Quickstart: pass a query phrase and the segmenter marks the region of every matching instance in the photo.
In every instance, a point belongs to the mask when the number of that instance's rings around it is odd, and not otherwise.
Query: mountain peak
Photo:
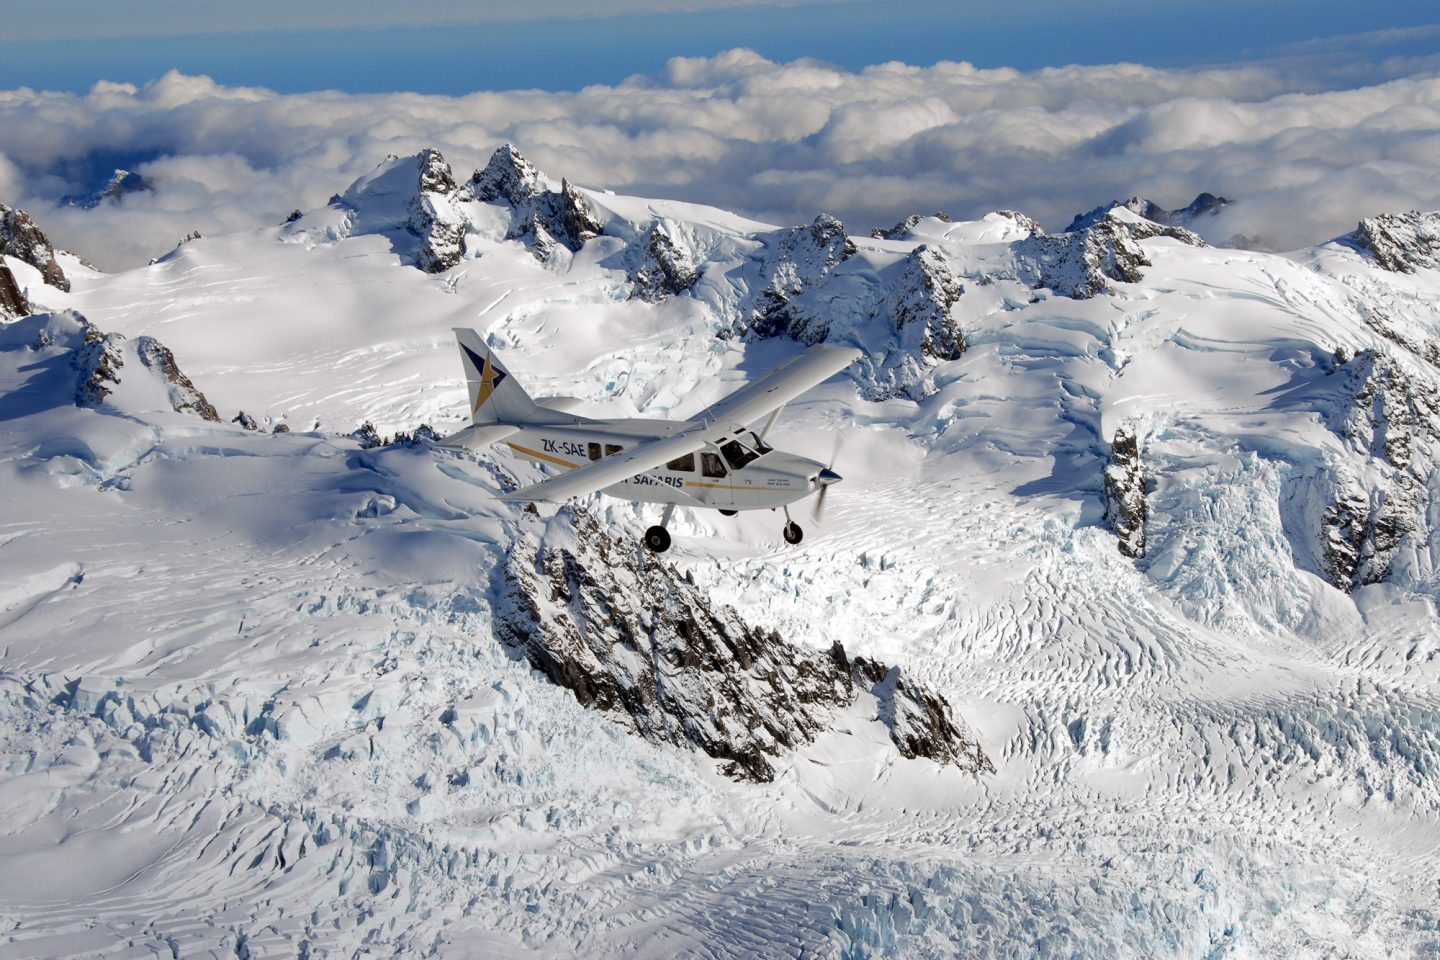
[[[1124,209],[1140,217],[1165,226],[1186,227],[1201,216],[1212,216],[1229,203],[1228,199],[1203,191],[1187,206],[1177,209],[1167,209],[1146,198],[1134,195],[1123,201],[1113,201],[1095,208],[1074,218],[1064,232],[1073,232],[1097,224],[1115,209]]]
[[[123,197],[130,194],[153,191],[153,187],[142,175],[123,169],[115,169],[105,185],[88,194],[80,195],[66,194],[59,199],[59,206],[75,206],[87,209],[93,209],[105,203],[118,204]]]
[[[476,171],[469,182],[476,199],[486,203],[501,200],[517,206],[531,200],[544,191],[541,175],[531,163],[508,141],[494,152],[484,169]]]

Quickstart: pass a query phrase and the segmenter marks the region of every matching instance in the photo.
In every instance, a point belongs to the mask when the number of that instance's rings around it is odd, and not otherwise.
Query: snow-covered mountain
[[[386,160],[324,206],[257,233],[191,239],[145,268],[107,276],[52,248],[32,219],[6,208],[0,276],[0,483],[0,952],[40,956],[1097,956],[1410,956],[1440,951],[1434,859],[1440,840],[1440,623],[1440,273],[1433,250],[1440,214],[1377,216],[1343,238],[1282,256],[1207,246],[1187,230],[1118,204],[1058,235],[1009,210],[967,223],[920,215],[866,239],[829,216],[782,228],[696,205],[615,195],[548,178],[507,145],[467,179],[434,151]],[[637,544],[654,510],[603,498],[536,512],[494,496],[540,473],[502,451],[461,457],[426,442],[466,422],[452,326],[475,326],[535,395],[575,396],[612,415],[687,416],[814,341],[857,345],[864,360],[786,409],[773,442],[836,465],[846,479],[798,548],[784,545],[776,515],[677,514],[663,563]]]

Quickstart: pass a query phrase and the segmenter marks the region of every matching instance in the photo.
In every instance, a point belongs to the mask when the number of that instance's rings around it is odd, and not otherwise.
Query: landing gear
[[[783,508],[786,519],[786,524],[782,531],[783,537],[788,544],[793,545],[799,544],[803,537],[803,532],[800,526],[791,519],[788,510],[788,506]]]
[[[732,517],[738,514],[737,510],[724,509],[720,509],[719,512],[722,516],[728,517]]]
[[[660,524],[647,529],[643,538],[646,547],[653,553],[663,553],[671,546],[671,538],[666,528],[673,514],[675,504],[671,503],[666,505]]]

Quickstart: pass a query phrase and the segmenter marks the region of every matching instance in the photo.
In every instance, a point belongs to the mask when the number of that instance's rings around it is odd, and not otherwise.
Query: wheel
[[[659,526],[653,526],[648,528],[644,536],[644,543],[649,550],[656,553],[663,553],[671,546],[671,539],[666,528]]]
[[[728,517],[732,517],[737,515],[738,511],[729,509],[720,509],[719,512],[722,516]]]
[[[783,530],[783,536],[786,542],[792,545],[800,543],[803,537],[803,531],[797,523],[790,521],[785,526]]]

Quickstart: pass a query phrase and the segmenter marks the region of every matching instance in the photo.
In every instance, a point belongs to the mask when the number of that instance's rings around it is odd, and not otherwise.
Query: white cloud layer
[[[1053,68],[1027,73],[944,62],[924,69],[891,62],[854,73],[812,61],[775,64],[750,51],[736,50],[709,59],[674,58],[663,75],[572,92],[513,91],[462,96],[281,94],[172,73],[143,87],[102,83],[86,94],[0,91],[0,200],[28,207],[61,243],[109,268],[146,261],[195,228],[209,234],[275,222],[295,207],[314,208],[387,155],[437,146],[463,175],[510,140],[550,175],[620,192],[706,202],[778,223],[806,222],[822,211],[838,214],[855,233],[936,209],[966,219],[996,208],[1019,208],[1057,230],[1075,213],[1135,193],[1178,207],[1204,189],[1237,201],[1202,228],[1213,241],[1240,236],[1285,250],[1324,241],[1376,212],[1440,208],[1440,80],[1431,61],[1403,65],[1415,75],[1345,90],[1328,90],[1295,62],[1227,68],[1167,70],[1131,65]],[[158,189],[94,211],[53,206],[60,194],[90,190],[117,164],[139,170]]]

